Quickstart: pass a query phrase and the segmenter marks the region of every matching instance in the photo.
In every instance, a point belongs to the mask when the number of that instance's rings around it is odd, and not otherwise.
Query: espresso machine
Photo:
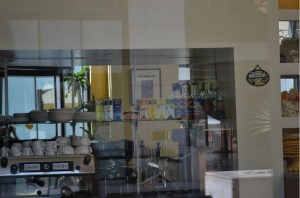
[[[0,177],[0,197],[74,197],[78,197],[92,195],[94,190],[93,182],[95,171],[94,157],[93,154],[87,154],[85,155],[78,155],[34,156],[20,156],[22,157],[9,156],[1,158]]]

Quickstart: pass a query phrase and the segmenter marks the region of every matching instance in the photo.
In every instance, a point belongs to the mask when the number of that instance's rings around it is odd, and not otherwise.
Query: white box
[[[273,198],[273,171],[270,169],[264,169],[262,170],[253,170],[231,171],[207,172],[205,172],[205,194],[213,197],[214,198]]]

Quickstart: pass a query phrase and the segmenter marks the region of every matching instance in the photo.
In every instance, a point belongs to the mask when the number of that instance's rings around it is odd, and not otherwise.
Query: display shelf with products
[[[30,103],[26,100],[21,101],[22,107],[16,108],[10,108],[6,117],[2,120],[4,124],[17,126],[17,134],[22,135],[21,141],[25,141],[25,135],[30,135],[28,139],[41,139],[48,141],[47,137],[52,134],[56,137],[66,136],[67,138],[77,137],[82,130],[81,135],[91,137],[92,158],[95,163],[95,178],[92,182],[99,187],[98,197],[125,193],[161,193],[179,190],[184,191],[195,191],[202,192],[204,188],[204,171],[209,170],[232,170],[237,168],[236,133],[234,73],[233,68],[233,48],[205,48],[203,49],[168,49],[138,50],[99,50],[70,52],[70,64],[56,65],[57,61],[43,65],[43,60],[60,52],[46,51],[41,54],[47,57],[39,57],[38,64],[33,57],[31,65],[22,65],[22,61],[29,52],[15,51],[15,61],[8,63],[8,74],[12,68],[19,69],[29,68],[34,72],[37,67],[41,70],[51,67],[56,67],[55,79],[52,86],[46,85],[47,89],[33,90],[39,93],[45,93],[48,97],[53,93],[54,97],[51,102],[41,94],[33,94],[32,101],[34,110],[26,109]],[[90,83],[76,96],[73,86],[77,86],[71,79],[83,72],[86,72],[85,81]],[[73,164],[75,176],[79,170],[86,170]],[[99,83],[98,73],[101,69],[102,78],[111,80],[104,80]],[[7,100],[8,106],[12,107],[9,101],[18,101],[15,95],[12,100]],[[33,125],[33,129],[23,127],[21,131],[21,125]],[[201,88],[205,83],[206,93],[201,93]],[[76,69],[73,65],[90,65]],[[85,167],[85,158],[78,161]],[[17,83],[20,77],[15,76],[13,83]],[[43,125],[51,125],[52,129],[46,129]],[[81,108],[79,104],[90,104]],[[49,164],[54,159],[48,157]],[[203,101],[207,102],[205,111]],[[205,72],[201,72],[201,67],[205,68]],[[107,90],[106,94],[98,90]],[[16,164],[24,163],[16,160]],[[8,88],[8,94],[13,93]],[[39,156],[40,161],[45,157]],[[73,97],[66,97],[69,93]]]

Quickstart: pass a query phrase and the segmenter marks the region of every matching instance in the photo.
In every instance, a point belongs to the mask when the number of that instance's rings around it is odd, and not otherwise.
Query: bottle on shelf
[[[182,105],[181,109],[183,110],[183,114],[182,118],[185,119],[193,119],[193,99],[190,93],[190,87],[189,83],[184,83],[181,85],[182,99]]]
[[[199,84],[199,97],[202,98],[203,93],[204,95],[205,89],[205,82],[204,81],[200,81]]]
[[[216,118],[219,119],[224,119],[225,117],[225,111],[224,100],[221,94],[219,94],[219,95],[216,102]]]
[[[207,81],[205,84],[205,90],[201,96],[201,100],[202,100],[203,107],[207,115],[211,115],[212,113],[212,103],[211,96],[209,92],[209,84]]]
[[[195,116],[193,116],[195,120],[204,119],[206,117],[205,112],[203,108],[201,99],[200,98],[199,90],[198,85],[197,83],[193,83],[191,86],[191,94],[193,101],[193,115]]]
[[[212,81],[210,84],[209,94],[210,94],[212,106],[211,113],[213,117],[215,117],[216,111],[216,105],[218,97],[218,94],[217,85],[216,81]]]
[[[172,93],[170,97],[170,99],[172,99],[176,98],[177,90],[177,85],[178,84],[174,83],[172,85]]]
[[[178,120],[182,119],[183,113],[183,111],[181,107],[182,107],[183,99],[181,93],[181,85],[178,83],[174,83],[176,84],[173,84],[175,96],[173,100],[174,100],[174,113],[175,119],[179,119]]]

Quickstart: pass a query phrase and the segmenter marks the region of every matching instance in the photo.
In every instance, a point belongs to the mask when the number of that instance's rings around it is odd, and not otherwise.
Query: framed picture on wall
[[[154,99],[161,98],[161,70],[159,69],[136,69],[135,72],[132,68],[131,72],[132,88],[132,104],[134,104],[134,101],[140,99],[150,99],[150,98]]]

